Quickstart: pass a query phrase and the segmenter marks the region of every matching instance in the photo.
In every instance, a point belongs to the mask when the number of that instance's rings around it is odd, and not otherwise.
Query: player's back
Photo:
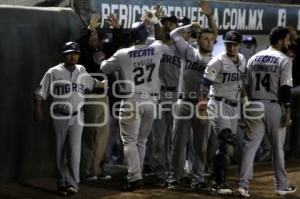
[[[247,82],[249,89],[248,95],[253,99],[278,100],[279,94],[279,90],[282,85],[292,85],[291,68],[292,64],[290,60],[286,55],[281,52],[270,47],[269,48],[258,53],[253,56],[249,61],[247,67]]]
[[[177,50],[175,45],[174,44],[170,45],[164,44],[163,56],[160,62],[159,75],[161,82],[162,86],[169,87],[177,87],[180,73],[180,69],[181,63],[179,52]]]
[[[134,93],[157,93],[159,90],[159,79],[158,74],[160,62],[161,58],[162,58],[163,46],[162,42],[157,41],[148,46],[146,45],[137,45],[127,48],[121,50],[118,54],[118,58],[120,66],[119,71],[119,80],[124,80],[133,83],[134,87]],[[131,86],[127,83],[123,84],[120,84],[120,88],[121,92],[131,92],[132,90]]]

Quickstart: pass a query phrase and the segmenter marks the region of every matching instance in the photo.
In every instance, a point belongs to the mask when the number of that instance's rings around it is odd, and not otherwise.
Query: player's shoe
[[[98,177],[96,175],[94,176],[90,176],[84,177],[84,180],[87,181],[92,182],[93,181],[97,181]]]
[[[68,195],[72,195],[77,193],[78,191],[78,189],[72,186],[68,186],[70,187],[67,187],[66,192],[67,190]]]
[[[191,186],[191,190],[196,192],[200,192],[209,191],[210,189],[209,184],[206,182],[202,182],[192,185]]]
[[[169,182],[168,183],[168,187],[166,187],[170,190],[174,190],[178,188],[180,187],[178,186],[180,186],[178,181],[174,180]]]
[[[133,191],[137,189],[139,189],[143,187],[144,183],[142,179],[141,179],[134,181],[130,182],[126,182],[123,187],[123,191]]]
[[[167,183],[165,179],[166,178],[161,177],[157,177],[154,181],[153,185],[157,187],[166,187]]]
[[[277,190],[275,191],[277,195],[283,196],[284,195],[293,193],[297,190],[296,186],[292,185],[290,185],[285,189],[281,190]]]
[[[221,195],[232,195],[233,191],[232,190],[226,183],[221,183],[223,184],[216,184],[211,187],[211,191]]]
[[[244,188],[241,188],[241,187],[237,189],[237,191],[239,195],[239,196],[243,197],[247,198],[245,197],[250,197],[250,195],[248,189]]]
[[[108,174],[103,173],[97,176],[98,181],[99,180],[102,181],[111,180],[112,176]]]
[[[58,188],[58,191],[59,195],[63,196],[67,196],[68,194],[66,187],[62,187]]]
[[[187,176],[185,176],[181,178],[180,177],[179,183],[180,181],[180,186],[188,188],[191,186],[192,181],[191,180],[191,176],[190,178],[187,174]]]

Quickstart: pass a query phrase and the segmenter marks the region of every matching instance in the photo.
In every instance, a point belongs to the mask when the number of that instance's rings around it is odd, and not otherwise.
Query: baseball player
[[[142,175],[142,170],[146,147],[147,138],[151,131],[154,118],[154,113],[156,109],[156,97],[159,91],[159,79],[158,74],[160,61],[163,53],[163,43],[160,41],[155,41],[149,45],[145,45],[148,34],[145,24],[141,22],[138,22],[133,25],[130,36],[134,44],[132,47],[120,49],[109,59],[102,62],[101,69],[106,75],[116,71],[119,73],[119,80],[123,80],[120,84],[120,92],[128,96],[123,96],[119,114],[121,135],[124,147],[124,152],[128,167],[127,181],[124,186],[124,190],[128,191],[132,191],[143,186]],[[156,23],[155,27],[157,30],[161,30],[158,19],[154,16],[150,19]]]
[[[250,101],[249,109],[246,109],[245,118],[247,129],[244,141],[245,142],[240,169],[240,177],[238,185],[238,191],[241,196],[247,197],[251,196],[248,192],[249,188],[249,182],[253,176],[253,163],[256,152],[264,136],[265,132],[271,143],[273,154],[273,162],[275,185],[275,192],[279,195],[284,195],[296,192],[296,186],[289,185],[285,168],[284,151],[284,145],[286,133],[286,129],[290,124],[290,104],[291,94],[290,90],[292,86],[292,61],[283,53],[287,48],[289,44],[289,32],[287,28],[279,27],[274,27],[270,33],[270,48],[259,52],[250,58],[247,67],[247,79],[246,84]],[[253,110],[254,107],[257,111]]]
[[[49,69],[44,76],[36,93],[35,121],[39,121],[43,120],[42,102],[46,100],[50,94],[52,98],[52,102],[50,111],[53,122],[56,140],[56,160],[59,177],[57,184],[59,193],[63,195],[74,194],[78,192],[80,178],[79,177],[79,172],[80,158],[83,115],[81,109],[85,97],[83,96],[85,89],[91,90],[95,87],[99,87],[104,88],[105,81],[101,82],[94,79],[88,74],[83,66],[77,64],[80,54],[80,49],[78,44],[74,42],[68,42],[64,44],[63,49],[64,63],[59,64]]]
[[[153,145],[153,155],[152,160],[155,171],[155,174],[157,178],[155,185],[160,186],[165,186],[166,178],[169,171],[171,154],[171,135],[173,127],[172,105],[177,99],[177,89],[180,71],[180,56],[173,41],[170,37],[170,32],[177,27],[177,18],[173,15],[171,16],[166,16],[161,19],[162,27],[164,31],[166,40],[164,43],[163,56],[160,62],[159,72],[159,76],[161,85],[160,90],[160,98],[158,104],[161,116],[154,120],[152,131]]]
[[[100,95],[104,90],[98,88],[86,94],[90,95],[85,99],[86,105],[83,109],[85,117],[85,123],[90,125],[85,126],[83,130],[82,141],[82,148],[80,172],[82,178],[86,180],[100,180],[111,179],[110,175],[105,174],[102,165],[100,167],[100,162],[103,162],[105,151],[110,133],[110,118],[105,116],[109,115],[109,103],[108,96],[104,95]],[[97,29],[100,24],[100,15],[92,15],[90,22],[87,28],[83,28],[81,31],[81,36],[78,42],[81,49],[81,55],[79,61],[80,64],[84,65],[88,73],[95,75],[99,74],[99,68],[103,60],[110,57],[117,49],[121,44],[120,39],[115,39],[122,37],[122,30],[118,22],[117,18],[113,15],[108,16],[108,21],[113,27],[113,36],[111,42],[107,42],[100,33],[99,35],[96,29]],[[95,76],[100,82],[103,77],[101,76]],[[111,84],[114,77],[108,76]],[[99,103],[106,104],[106,106],[101,105],[92,103]],[[110,102],[112,102],[113,96],[110,96]],[[98,95],[96,98],[92,96]],[[104,125],[98,125],[102,123]]]
[[[177,48],[181,56],[181,69],[178,88],[181,98],[177,101],[174,112],[174,122],[172,146],[171,161],[171,173],[168,180],[168,189],[176,189],[181,184],[180,180],[183,176],[184,167],[186,158],[186,148],[188,141],[191,143],[188,150],[194,151],[194,156],[192,159],[192,181],[191,186],[192,190],[199,191],[207,189],[207,185],[204,178],[204,170],[206,159],[207,142],[209,137],[210,127],[208,120],[200,120],[194,110],[198,102],[199,92],[199,84],[202,78],[207,64],[212,57],[212,53],[213,45],[217,35],[217,28],[211,14],[211,10],[207,3],[201,1],[200,6],[202,8],[202,12],[208,17],[210,27],[212,30],[208,29],[204,30],[198,34],[197,39],[199,48],[197,49],[190,45],[185,39],[186,35],[193,30],[199,31],[200,25],[196,23],[177,28],[171,32],[171,37],[174,41]]]
[[[228,144],[234,145],[235,141],[233,136],[236,132],[239,115],[239,104],[241,93],[243,91],[243,83],[242,78],[244,75],[246,62],[244,56],[238,53],[239,48],[242,41],[242,35],[235,31],[230,31],[226,33],[224,41],[226,52],[223,53],[215,57],[209,62],[205,71],[204,78],[202,82],[202,94],[205,95],[205,90],[208,91],[208,87],[210,84],[209,95],[209,100],[207,106],[207,112],[213,128],[218,138],[218,148],[216,152],[214,163],[214,172],[215,184],[211,189],[219,194],[229,194],[233,193],[226,183],[227,160],[229,155],[227,150]]]

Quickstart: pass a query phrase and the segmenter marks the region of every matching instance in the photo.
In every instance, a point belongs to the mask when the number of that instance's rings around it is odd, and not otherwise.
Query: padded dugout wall
[[[78,39],[82,24],[79,18],[71,9],[65,8],[47,8],[4,6],[0,6],[0,88],[1,92],[0,107],[0,181],[7,180],[41,177],[51,176],[55,175],[55,146],[54,135],[51,129],[51,124],[48,115],[43,123],[37,124],[33,121],[33,103],[34,91],[48,68],[55,65],[61,61],[61,47],[66,41]],[[45,116],[48,110],[45,105]]]

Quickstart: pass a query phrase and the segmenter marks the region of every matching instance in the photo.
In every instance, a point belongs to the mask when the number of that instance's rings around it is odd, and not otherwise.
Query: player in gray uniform
[[[208,85],[210,85],[209,94],[209,100],[207,106],[207,112],[213,128],[218,138],[218,148],[216,152],[214,163],[214,171],[215,185],[213,185],[212,190],[220,194],[229,194],[233,193],[226,183],[226,177],[228,153],[227,148],[229,144],[234,145],[235,141],[232,136],[236,133],[238,119],[240,115],[239,110],[239,104],[241,93],[244,88],[242,78],[244,76],[246,63],[244,56],[238,53],[239,48],[242,41],[242,35],[235,31],[230,31],[226,33],[224,41],[226,52],[223,53],[215,57],[209,62],[205,71],[202,87],[203,91],[208,90]]]
[[[187,34],[193,30],[199,31],[200,25],[196,23],[177,28],[171,32],[171,37],[174,41],[182,59],[181,62],[181,71],[179,81],[178,92],[183,96],[177,101],[174,112],[174,122],[171,159],[171,173],[168,180],[168,189],[176,189],[180,184],[180,180],[183,176],[184,167],[186,158],[186,147],[189,140],[190,143],[188,150],[194,151],[194,157],[191,158],[192,164],[192,179],[191,188],[198,191],[203,190],[207,187],[204,176],[204,169],[206,161],[207,142],[209,137],[210,127],[208,120],[203,120],[199,118],[198,109],[196,114],[195,112],[196,106],[199,100],[199,85],[203,76],[206,65],[212,57],[211,53],[218,31],[215,23],[211,15],[211,10],[206,2],[201,2],[200,5],[202,11],[208,18],[210,27],[212,28],[199,33],[197,37],[199,48],[197,49],[188,44],[184,37]]]
[[[177,101],[177,89],[180,72],[180,56],[173,41],[170,37],[170,32],[177,27],[177,18],[173,15],[171,16],[167,16],[161,19],[162,27],[164,31],[166,40],[164,43],[163,56],[160,62],[159,72],[159,76],[161,85],[160,92],[160,98],[158,102],[159,110],[162,116],[154,120],[152,131],[153,145],[153,155],[152,159],[155,172],[156,177],[157,175],[157,182],[155,182],[155,185],[160,186],[165,186],[166,177],[169,172],[170,163],[171,155],[171,143],[173,124],[172,107],[173,103]]]
[[[141,187],[143,183],[142,178],[142,170],[146,147],[147,138],[151,131],[155,112],[157,106],[155,96],[159,91],[159,79],[158,74],[160,62],[163,52],[163,45],[162,41],[155,41],[151,44],[147,46],[145,43],[148,32],[145,26],[142,22],[138,22],[133,25],[130,35],[134,44],[132,47],[121,49],[116,52],[112,57],[101,64],[101,69],[106,75],[116,71],[119,73],[119,80],[126,80],[128,83],[120,83],[120,92],[127,95],[127,97],[124,96],[120,108],[120,124],[121,136],[124,147],[124,152],[128,167],[127,181],[124,187],[124,190],[131,191]],[[162,32],[160,27],[157,23],[154,27]]]
[[[275,27],[271,30],[269,39],[271,46],[267,49],[259,52],[250,58],[247,67],[247,80],[246,85],[250,102],[249,108],[245,113],[245,120],[247,127],[246,135],[244,141],[245,142],[240,169],[240,179],[238,185],[238,191],[241,196],[248,197],[250,196],[248,192],[249,186],[249,182],[253,176],[253,163],[256,152],[264,136],[265,132],[270,141],[272,147],[275,185],[275,192],[279,195],[284,195],[296,192],[296,186],[289,185],[285,168],[284,151],[284,146],[286,133],[286,129],[290,124],[290,103],[291,95],[290,90],[292,86],[292,62],[283,52],[289,46],[289,32],[287,28],[279,27]],[[257,110],[252,110],[254,108]]]
[[[74,42],[66,42],[63,48],[64,62],[49,69],[44,76],[36,93],[36,97],[35,120],[40,122],[43,118],[42,102],[46,100],[50,94],[52,98],[52,102],[50,111],[53,122],[56,140],[56,160],[59,177],[57,184],[60,194],[65,195],[76,193],[79,187],[79,171],[81,148],[81,138],[83,127],[83,115],[81,110],[84,100],[84,93],[86,89],[91,90],[95,87],[104,87],[104,81],[100,82],[90,76],[82,65],[77,65],[80,54],[80,49],[78,44]]]

